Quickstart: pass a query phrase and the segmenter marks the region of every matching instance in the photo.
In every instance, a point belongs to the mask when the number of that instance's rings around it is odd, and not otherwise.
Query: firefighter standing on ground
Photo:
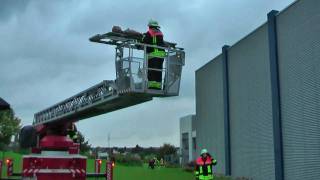
[[[164,58],[166,55],[165,50],[163,49],[152,47],[147,47],[146,49],[148,57],[148,68],[152,68],[152,70],[148,70],[148,82],[149,80],[148,87],[150,89],[161,89],[162,87],[162,71]],[[143,43],[158,46],[164,46],[163,34],[160,30],[160,27],[157,21],[151,20],[150,20],[148,24],[149,30],[143,35],[142,42]]]
[[[196,161],[196,169],[195,173],[196,177],[197,180],[213,180],[213,173],[212,166],[215,166],[217,163],[217,161],[212,157],[211,156],[206,149],[202,149],[204,150],[201,150],[201,155]]]

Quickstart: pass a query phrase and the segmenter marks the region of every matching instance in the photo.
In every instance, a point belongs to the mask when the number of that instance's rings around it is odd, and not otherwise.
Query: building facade
[[[243,176],[254,179],[263,180],[294,180],[303,179],[314,180],[319,179],[320,175],[320,38],[320,0],[298,0],[280,12],[272,11],[265,17],[269,20],[247,36],[231,46],[224,46],[221,54],[196,71],[196,106],[197,154],[203,148],[207,148],[218,161],[216,172],[234,176]]]
[[[181,164],[184,165],[190,162],[195,160],[196,154],[196,134],[195,119],[195,115],[190,115],[180,118],[180,150]]]

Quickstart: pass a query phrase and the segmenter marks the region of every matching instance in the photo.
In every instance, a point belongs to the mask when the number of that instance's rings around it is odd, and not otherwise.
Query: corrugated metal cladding
[[[284,174],[286,180],[299,180],[303,179],[312,180],[320,180],[320,0],[302,0],[297,2],[279,15],[277,21],[279,61],[280,88],[282,121],[284,161]]]
[[[225,169],[224,139],[224,125],[223,102],[222,63],[222,59],[221,56],[219,56],[202,68],[196,71],[196,108],[197,146],[197,153],[199,156],[201,148],[207,148],[210,153],[216,158],[218,162],[218,166],[216,166],[216,172],[220,173],[224,173]]]
[[[280,105],[282,129],[284,172],[284,180],[298,180],[302,179],[313,180],[320,180],[320,0],[299,0],[277,15],[277,33],[279,69]],[[231,47],[228,52],[229,97],[230,132],[231,154],[231,176],[244,176],[259,180],[270,180],[275,178],[272,107],[272,98],[278,98],[271,96],[270,66],[268,44],[268,28],[265,24]],[[223,166],[218,166],[218,172],[224,173],[224,140],[223,105],[222,60],[220,55],[215,60],[211,61],[196,72],[196,103],[198,153],[202,147],[206,147],[214,153]]]
[[[244,176],[259,180],[270,180],[275,178],[274,163],[273,135],[270,77],[268,42],[268,32],[267,25],[265,24],[230,48],[228,56],[229,74],[230,131],[231,151],[231,171],[233,176]]]

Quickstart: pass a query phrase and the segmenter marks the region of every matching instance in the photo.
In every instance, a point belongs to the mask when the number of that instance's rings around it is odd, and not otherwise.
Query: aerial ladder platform
[[[185,62],[185,53],[183,48],[177,47],[175,43],[165,42],[164,47],[140,43],[141,36],[123,33],[111,32],[103,34],[98,34],[88,39],[92,42],[115,46],[115,56],[116,80],[105,80],[79,93],[56,104],[39,112],[35,113],[34,118],[33,125],[23,127],[20,133],[20,145],[23,147],[32,147],[32,154],[23,156],[23,169],[20,174],[23,179],[51,179],[58,178],[62,180],[77,179],[82,180],[89,176],[94,177],[104,177],[109,180],[113,179],[109,172],[103,173],[88,173],[86,170],[86,157],[79,155],[79,143],[74,143],[67,135],[66,129],[75,122],[96,116],[125,108],[149,101],[156,97],[170,97],[179,95],[182,70]],[[148,67],[148,62],[149,56],[147,52],[148,46],[165,50],[165,55],[162,69],[154,69]],[[162,71],[161,89],[149,89],[148,71]],[[107,169],[112,169],[107,162]]]
[[[50,123],[61,120],[66,121],[77,121],[113,111],[152,100],[153,97],[164,97],[177,96],[179,92],[182,68],[184,61],[185,54],[182,48],[175,47],[175,44],[171,43],[166,43],[167,47],[160,47],[139,43],[137,39],[129,38],[122,34],[110,32],[102,35],[96,35],[90,38],[90,41],[100,43],[111,45],[115,45],[115,54],[116,76],[116,80],[106,80],[65,100],[39,112],[34,115],[34,125]],[[148,68],[148,55],[146,52],[146,47],[154,47],[165,50],[166,54],[163,65],[164,69],[154,69]],[[162,71],[162,88],[158,90],[148,88],[148,80],[147,75],[149,70],[154,71]]]

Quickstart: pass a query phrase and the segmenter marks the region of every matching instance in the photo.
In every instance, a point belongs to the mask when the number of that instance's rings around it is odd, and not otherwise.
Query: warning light
[[[101,169],[102,160],[100,159],[95,159],[94,164],[96,165],[94,167],[95,173],[100,173]]]
[[[11,159],[6,159],[7,167],[7,176],[12,176],[13,172],[13,160]]]

